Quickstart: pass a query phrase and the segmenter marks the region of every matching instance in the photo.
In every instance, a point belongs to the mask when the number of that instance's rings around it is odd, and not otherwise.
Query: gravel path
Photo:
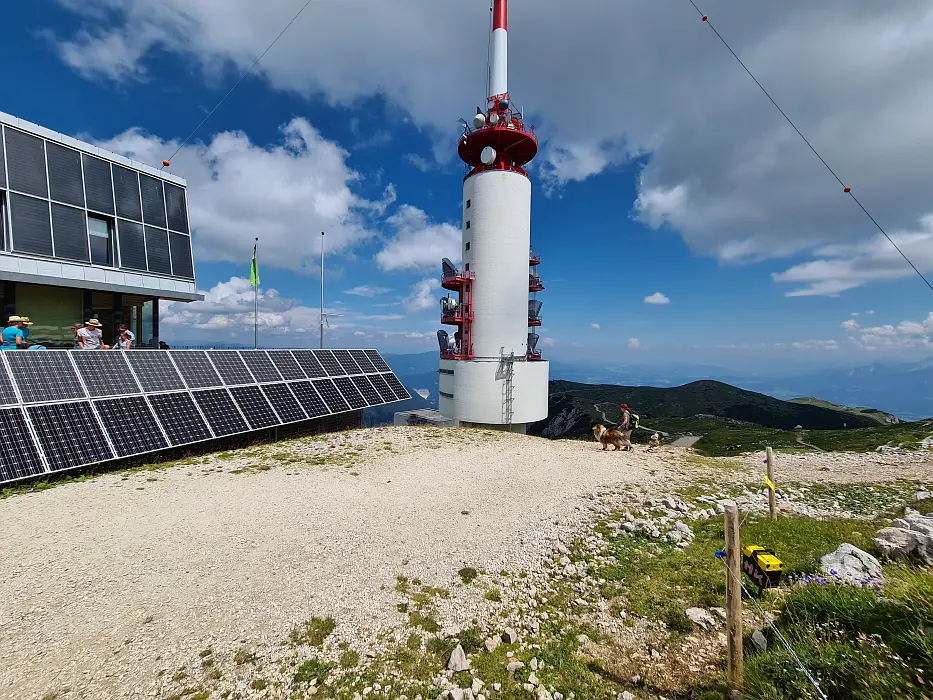
[[[57,698],[161,697],[171,671],[219,639],[259,646],[279,643],[298,622],[330,614],[355,648],[365,648],[378,631],[402,623],[394,590],[397,575],[417,577],[433,585],[453,587],[460,567],[519,570],[536,563],[554,535],[585,517],[579,498],[603,486],[651,485],[649,470],[670,470],[654,454],[601,452],[594,443],[548,440],[488,432],[384,428],[354,432],[322,442],[297,442],[267,447],[265,455],[235,456],[157,471],[111,474],[0,502],[4,557],[0,587],[0,697],[21,700],[58,692]],[[229,472],[258,464],[273,464],[269,471]]]

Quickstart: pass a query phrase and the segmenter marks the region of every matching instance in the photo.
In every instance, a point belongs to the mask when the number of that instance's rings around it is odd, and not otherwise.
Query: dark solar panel
[[[242,359],[237,351],[208,351],[208,356],[226,385],[230,386],[255,383],[256,380],[251,375]]]
[[[148,401],[166,432],[172,445],[182,445],[207,440],[213,437],[190,395],[186,392],[149,396]]]
[[[313,381],[314,386],[323,399],[331,413],[338,413],[350,410],[350,407],[338,391],[332,380],[327,379]]]
[[[379,354],[379,353],[373,350],[364,351],[366,355],[373,363],[377,371],[382,372],[391,372],[391,368],[389,366]]]
[[[396,395],[399,400],[403,400],[411,398],[411,396],[394,374],[388,373],[382,375],[385,380]]]
[[[307,414],[309,418],[314,418],[331,413],[310,382],[296,382],[289,386]]]
[[[345,397],[351,408],[356,409],[365,407],[368,404],[349,377],[342,377],[334,379],[334,381],[341,394]]]
[[[229,389],[235,402],[246,418],[251,429],[259,429],[277,425],[281,423],[258,386],[246,386]]]
[[[398,400],[393,390],[389,386],[382,376],[383,375],[375,374],[368,377],[384,402],[389,403]]]
[[[334,350],[333,353],[335,358],[344,370],[344,374],[360,374],[362,371],[359,365],[355,361],[348,350]]]
[[[110,352],[76,351],[72,356],[89,394],[93,397],[110,396],[119,396],[140,393],[141,389],[131,371],[123,352]]]
[[[350,354],[360,367],[364,373],[374,373],[377,371],[371,360],[367,356],[363,350],[349,350]]]
[[[155,350],[138,350],[126,352],[127,360],[145,392],[155,392],[185,389],[185,385],[171,361],[167,352]]]
[[[12,374],[24,403],[55,401],[79,398],[84,398],[86,394],[69,358],[69,351],[61,350],[49,350],[47,351],[8,351],[6,357],[10,365]]]
[[[155,418],[144,397],[140,396],[128,396],[96,401],[94,406],[118,456],[122,457],[164,449],[169,446],[155,419]]]
[[[0,405],[18,404],[18,400],[13,387],[12,382],[9,376],[5,365],[0,360]]]
[[[290,351],[286,350],[271,350],[267,353],[284,380],[293,380],[304,379],[307,377]]]
[[[189,388],[196,388],[219,387],[224,384],[208,359],[205,351],[170,351],[169,353],[179,372]]]
[[[383,399],[365,376],[351,378],[353,383],[362,395],[367,405],[374,406],[383,403]]]
[[[313,350],[294,350],[293,355],[303,370],[309,378],[325,377],[328,375],[314,354]]]
[[[219,436],[249,431],[248,427],[226,389],[216,389],[203,391],[193,392],[195,400],[207,419],[212,431]]]
[[[263,383],[268,382],[277,382],[282,380],[282,378],[269,358],[265,351],[257,350],[241,352],[240,354],[244,361],[255,378],[257,382]]]
[[[109,460],[115,457],[88,401],[32,406],[27,408],[31,422],[37,434],[49,467],[53,471]]]
[[[314,352],[315,356],[323,367],[326,372],[329,376],[341,376],[346,374],[346,372],[339,364],[331,351],[327,350],[316,350]]]
[[[0,481],[8,481],[40,474],[44,471],[39,451],[27,426],[26,420],[21,408],[0,409]]]
[[[263,386],[262,390],[279,416],[283,423],[290,423],[305,420],[307,417],[300,405],[286,384],[275,384]]]

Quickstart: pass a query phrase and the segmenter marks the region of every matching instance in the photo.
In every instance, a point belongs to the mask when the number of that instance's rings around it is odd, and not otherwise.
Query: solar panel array
[[[407,399],[411,396],[375,350],[180,350],[88,351],[48,350],[0,352],[0,484],[43,474],[259,430]]]

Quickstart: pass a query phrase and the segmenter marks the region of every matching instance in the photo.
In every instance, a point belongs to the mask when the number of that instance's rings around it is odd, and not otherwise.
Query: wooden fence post
[[[729,700],[735,700],[740,697],[744,679],[743,648],[743,634],[741,572],[741,549],[739,525],[739,514],[737,505],[734,501],[724,504],[725,534],[725,548],[727,572],[726,589],[726,599],[728,654],[728,676]]]
[[[772,447],[768,446],[766,449],[767,474],[769,493],[769,507],[770,519],[775,522],[778,518],[778,514],[776,504],[776,499],[773,468],[774,464],[774,453]]]

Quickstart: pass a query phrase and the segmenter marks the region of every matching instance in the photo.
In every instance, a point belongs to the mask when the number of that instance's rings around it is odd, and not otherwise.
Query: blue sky
[[[513,1],[511,91],[538,128],[543,147],[533,169],[532,247],[542,255],[544,354],[555,359],[641,363],[693,362],[763,370],[773,361],[838,365],[933,355],[933,295],[844,196],[717,43],[684,17],[632,5],[618,16],[623,43],[599,26],[576,45],[561,27],[560,3],[545,1],[534,12]],[[170,170],[188,179],[198,281],[206,303],[172,307],[162,329],[171,341],[248,343],[252,333],[248,268],[253,236],[260,236],[264,344],[287,346],[316,345],[319,298],[319,231],[328,230],[327,309],[345,316],[334,320],[328,343],[414,353],[436,347],[439,258],[457,253],[462,165],[455,157],[456,121],[481,101],[488,15],[482,2],[455,0],[443,8],[417,0],[388,5],[382,0],[315,3],[183,150]],[[259,15],[247,0],[231,0],[220,14],[211,2],[103,0],[89,8],[75,0],[44,0],[11,8],[0,45],[6,71],[0,77],[1,110],[156,164],[184,138],[303,3],[269,0]],[[915,117],[927,107],[922,74],[904,69],[930,54],[931,14],[829,3],[819,11],[802,5],[794,35],[771,10],[734,12],[717,0],[710,12],[763,79],[925,272],[933,270],[933,205],[918,178],[933,155],[933,142]],[[863,61],[877,67],[863,82],[841,85],[828,61]],[[865,44],[864,31],[874,22],[901,33],[897,46]],[[612,21],[595,0],[585,0],[577,11]],[[561,36],[543,48],[540,36]]]

